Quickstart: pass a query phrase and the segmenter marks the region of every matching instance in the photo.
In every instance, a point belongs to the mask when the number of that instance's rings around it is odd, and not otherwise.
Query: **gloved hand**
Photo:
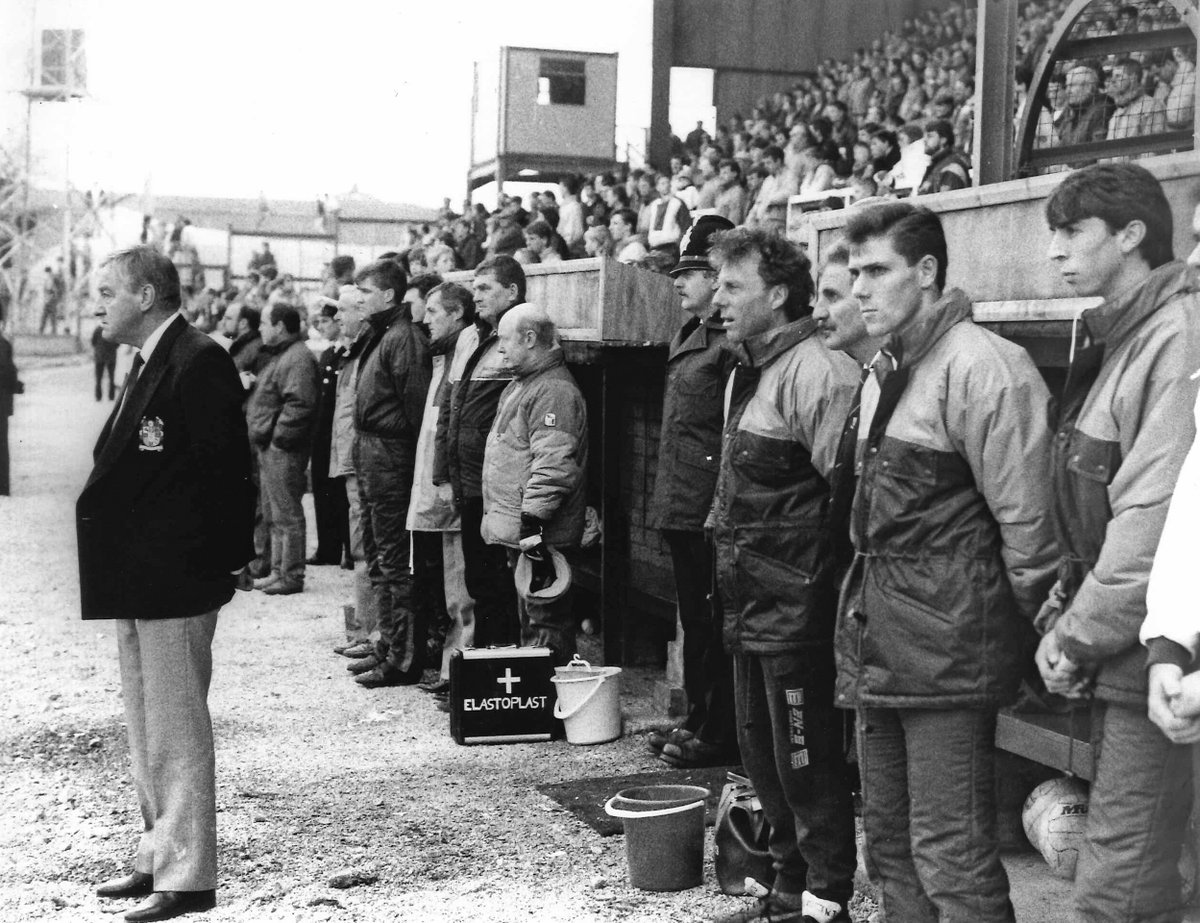
[[[521,521],[520,547],[522,552],[531,562],[530,592],[538,592],[554,583],[556,575],[552,559],[545,544],[542,533],[544,525],[543,521],[529,514],[522,514]]]

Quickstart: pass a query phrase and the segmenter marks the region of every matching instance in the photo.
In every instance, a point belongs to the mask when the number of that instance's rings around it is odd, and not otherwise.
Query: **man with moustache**
[[[842,720],[834,706],[833,638],[837,596],[834,524],[829,520],[830,480],[856,380],[853,361],[820,345],[811,308],[813,288],[807,259],[797,246],[771,230],[742,228],[717,234],[708,258],[719,271],[713,305],[720,311],[738,362],[728,385],[720,469],[708,522],[716,549],[716,569],[724,615],[724,642],[733,656],[737,731],[742,758],[771,828],[769,845],[776,872],[773,888],[757,907],[720,918],[720,923],[748,921],[848,921],[856,859],[850,779],[845,759]]]
[[[671,553],[680,626],[683,632],[683,680],[689,708],[683,726],[648,734],[647,744],[663,761],[676,766],[730,765],[737,762],[731,663],[721,643],[721,609],[713,578],[713,547],[704,530],[720,465],[724,387],[736,359],[725,348],[724,324],[713,306],[715,272],[707,258],[713,235],[735,225],[719,215],[699,216],[684,236],[679,261],[670,273],[688,320],[675,335],[669,349],[657,468],[646,524],[661,531]]]

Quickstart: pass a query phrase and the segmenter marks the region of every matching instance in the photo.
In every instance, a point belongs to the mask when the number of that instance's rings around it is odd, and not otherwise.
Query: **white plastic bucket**
[[[621,720],[619,694],[619,675],[622,669],[615,667],[592,667],[585,661],[574,659],[564,668],[558,668],[552,681],[555,685],[557,696],[553,715],[564,722],[567,741],[574,745],[585,745],[609,742],[621,736]]]
[[[706,788],[688,785],[661,785],[625,789],[610,798],[604,808],[608,815],[622,819],[625,833],[629,882],[633,887],[651,891],[678,891],[700,886],[703,881],[703,854],[706,800],[710,793]]]

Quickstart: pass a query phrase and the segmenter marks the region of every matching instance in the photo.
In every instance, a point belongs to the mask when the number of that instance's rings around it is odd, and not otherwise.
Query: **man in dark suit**
[[[8,441],[8,418],[13,414],[13,395],[23,393],[24,387],[17,375],[17,370],[13,360],[13,351],[11,343],[0,333],[0,496],[7,496],[10,492],[10,463]]]
[[[133,775],[145,826],[131,874],[100,886],[101,897],[146,897],[124,917],[133,923],[166,919],[215,906],[216,860],[214,749],[206,698],[211,676],[211,643],[220,607],[234,595],[235,573],[252,557],[252,498],[247,430],[241,407],[242,388],[234,364],[220,345],[193,328],[179,314],[181,283],[172,262],[151,248],[139,247],[113,254],[101,269],[96,312],[107,338],[139,349],[121,396],[94,449],[95,465],[76,506],[83,619],[115,619]]]

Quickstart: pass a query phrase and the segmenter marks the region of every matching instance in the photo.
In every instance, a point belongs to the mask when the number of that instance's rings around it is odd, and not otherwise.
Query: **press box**
[[[470,649],[452,654],[450,667],[451,734],[458,744],[535,742],[550,740],[553,734],[555,693],[551,679],[554,674],[550,648],[529,647],[525,648],[506,647],[502,648]]]

